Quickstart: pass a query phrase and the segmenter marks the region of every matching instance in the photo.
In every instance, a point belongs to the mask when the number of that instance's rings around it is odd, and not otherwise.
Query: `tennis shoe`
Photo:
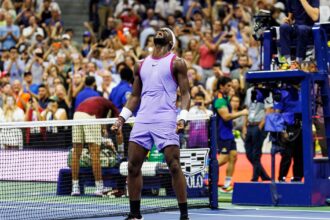
[[[104,194],[103,188],[97,188],[95,192],[94,193],[95,196],[102,197]]]
[[[127,217],[123,220],[143,220],[143,217],[141,215],[137,216],[137,217],[131,214],[129,214],[128,217]]]
[[[225,193],[232,193],[233,191],[233,187],[231,186],[227,187],[224,187],[220,188],[220,192]]]
[[[73,183],[72,188],[71,196],[80,196],[80,189],[78,184],[74,184]]]

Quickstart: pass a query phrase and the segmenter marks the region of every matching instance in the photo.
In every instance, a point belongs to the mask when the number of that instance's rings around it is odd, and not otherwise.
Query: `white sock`
[[[75,185],[79,185],[79,180],[72,180],[72,184]]]
[[[103,181],[101,180],[99,181],[95,181],[95,185],[97,189],[103,189]]]
[[[227,175],[225,179],[224,188],[225,188],[229,187],[231,184],[232,177],[228,176]]]
[[[286,55],[284,56],[288,64],[289,63],[290,65],[291,61],[291,56],[290,55]]]

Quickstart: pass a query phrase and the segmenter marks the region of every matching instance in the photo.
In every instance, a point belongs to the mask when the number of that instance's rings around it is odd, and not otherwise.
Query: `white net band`
[[[103,125],[114,124],[116,120],[116,118],[104,118],[100,119],[88,119],[66,120],[62,120],[40,121],[36,121],[30,122],[32,121],[16,122],[5,122],[0,124],[0,129],[5,128],[28,128],[43,127],[60,126],[64,126],[85,125],[89,125],[94,124]],[[198,115],[194,116],[188,115],[188,121],[207,120],[209,120],[210,116],[205,114],[206,115]],[[133,116],[126,121],[126,123],[134,123],[135,119]]]

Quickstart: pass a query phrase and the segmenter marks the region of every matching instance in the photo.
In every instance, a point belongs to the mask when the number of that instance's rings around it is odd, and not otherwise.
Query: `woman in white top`
[[[3,110],[0,111],[0,122],[15,122],[24,121],[25,115],[23,110],[18,107],[17,107],[15,98],[12,96],[5,96],[3,106]],[[9,148],[14,147],[18,147],[19,149],[23,149],[23,137],[22,130],[18,128],[5,128],[0,131],[0,139],[1,149]]]

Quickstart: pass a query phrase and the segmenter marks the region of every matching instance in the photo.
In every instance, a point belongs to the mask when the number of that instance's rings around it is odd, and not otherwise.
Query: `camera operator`
[[[277,136],[277,141],[281,148],[280,151],[282,158],[280,164],[279,177],[279,181],[285,181],[287,175],[290,167],[292,158],[293,158],[293,176],[292,181],[299,182],[303,179],[303,159],[302,132],[302,128],[301,101],[301,95],[300,91],[296,88],[292,86],[287,88],[282,88],[274,92],[273,96],[274,102],[274,111],[282,113],[282,117],[285,117],[286,130],[278,135]]]
[[[263,143],[267,135],[267,134],[264,130],[265,116],[271,109],[273,107],[273,103],[272,96],[269,90],[253,87],[252,87],[247,90],[246,100],[245,98],[245,104],[248,108],[250,114],[244,118],[244,124],[242,130],[242,137],[244,141],[244,145],[246,152],[247,157],[253,167],[253,175],[251,181],[257,182],[260,176],[263,181],[269,181],[270,178],[264,169],[261,163],[261,159]]]

